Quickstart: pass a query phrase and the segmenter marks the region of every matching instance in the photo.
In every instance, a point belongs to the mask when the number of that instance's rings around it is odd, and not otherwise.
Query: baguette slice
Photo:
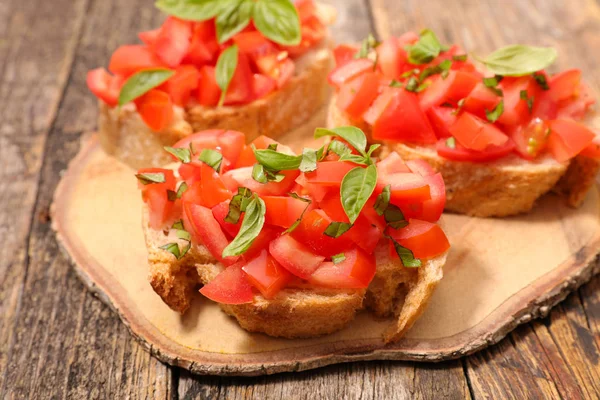
[[[397,341],[414,323],[425,309],[432,294],[443,275],[443,265],[447,255],[428,261],[420,268],[406,268],[397,260],[390,259],[387,252],[388,246],[381,246],[376,250],[377,266],[376,274],[369,289],[337,289],[315,288],[299,282],[283,290],[270,300],[256,294],[252,303],[236,305],[219,304],[224,312],[236,318],[241,327],[251,332],[262,332],[272,336],[288,338],[302,338],[318,336],[338,331],[353,319],[357,310],[363,308],[365,302],[379,316],[397,315],[398,319],[389,328],[383,337],[386,342]],[[193,244],[190,251],[179,261],[170,253],[159,247],[167,243],[179,243],[182,248],[186,243],[175,236],[172,231],[167,233],[148,227],[148,208],[144,206],[143,221],[149,264],[149,280],[153,288],[166,304],[174,310],[183,313],[188,309],[198,287],[211,281],[225,268],[213,258],[203,245]]]
[[[510,155],[499,160],[486,163],[458,162],[440,157],[433,146],[423,146],[398,143],[385,143],[382,147],[382,156],[395,150],[404,160],[423,159],[442,175],[446,186],[446,210],[477,217],[501,217],[525,213],[531,210],[539,197],[553,189],[564,195],[568,204],[574,207],[579,206],[594,183],[596,175],[600,169],[600,162],[584,156],[577,156],[569,162],[560,163],[547,154],[534,161],[526,161],[516,155]],[[352,120],[348,115],[340,111],[333,98],[329,107],[327,124],[331,127],[336,126],[353,125],[362,129],[369,138],[371,134],[371,126],[365,122]]]

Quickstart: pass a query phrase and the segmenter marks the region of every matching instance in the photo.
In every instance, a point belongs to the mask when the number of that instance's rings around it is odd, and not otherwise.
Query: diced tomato
[[[269,145],[278,143],[276,141],[266,136],[262,135],[253,140],[253,142],[249,145],[245,145],[240,155],[236,164],[235,168],[249,167],[254,165],[257,162],[252,148],[252,144],[258,150],[267,149]]]
[[[509,138],[502,146],[489,146],[483,151],[477,151],[466,148],[459,143],[456,143],[454,148],[447,147],[447,139],[443,139],[439,140],[436,146],[437,153],[444,158],[456,161],[479,162],[488,162],[496,160],[505,156],[511,153],[515,150],[515,142]]]
[[[352,60],[357,52],[357,48],[353,46],[342,44],[344,45],[339,45],[333,50],[336,66],[340,66]]]
[[[376,164],[378,174],[383,175],[387,175],[397,173],[407,172],[411,172],[409,168],[402,159],[399,154],[395,152],[391,152],[387,157],[383,159]]]
[[[446,78],[439,76],[432,79],[433,83],[425,90],[420,94],[420,104],[423,110],[425,111],[434,106],[438,106],[446,102],[455,103],[467,96],[479,82],[480,78],[477,74],[463,71],[451,71]]]
[[[282,46],[293,57],[298,57],[310,50],[315,44],[321,42],[325,36],[326,30],[324,25],[316,15],[311,15],[303,20],[301,26],[301,41],[299,45],[293,46]]]
[[[393,229],[389,229],[389,235],[401,245],[411,250],[416,258],[423,259],[428,259],[436,257],[442,254],[448,250],[450,245],[446,236],[439,225],[429,222],[410,218],[408,226],[398,230]]]
[[[439,220],[445,207],[446,201],[446,193],[444,180],[441,174],[439,173],[423,177],[425,181],[429,184],[431,199],[423,202],[420,211],[419,218],[431,222],[435,222]]]
[[[316,6],[314,0],[294,0],[294,4],[298,13],[300,21],[305,21],[314,15],[316,11]]]
[[[251,56],[258,54],[265,54],[265,52],[268,52],[274,48],[274,45],[263,35],[258,31],[245,31],[239,33],[233,37],[233,41],[238,47],[240,52],[246,53]]]
[[[262,196],[266,206],[265,223],[267,224],[279,226],[283,228],[288,228],[298,220],[308,205],[308,203],[292,197],[284,196]]]
[[[345,259],[337,265],[332,262],[325,262],[309,277],[309,282],[317,286],[342,289],[347,288],[351,289],[358,288],[366,288],[374,277],[376,269],[375,256],[369,255],[358,249],[354,249],[344,253]]]
[[[373,72],[368,72],[357,76],[357,77],[342,84],[337,97],[337,107],[344,111],[352,117],[358,119],[369,107],[378,94],[379,79],[377,74]]]
[[[326,186],[340,186],[342,180],[347,173],[358,165],[349,162],[327,161],[317,162],[317,167],[316,171],[304,173],[307,182],[310,183]]]
[[[238,257],[228,257],[224,260],[222,256],[223,251],[229,242],[216,219],[214,217],[210,209],[197,204],[189,203],[183,200],[183,220],[185,229],[190,233],[194,242],[205,246],[215,259],[227,265],[233,264],[237,261]]]
[[[487,87],[480,81],[472,90],[465,99],[462,109],[481,118],[486,118],[486,111],[493,111],[495,108],[502,99],[502,97],[498,96],[494,91]]]
[[[398,45],[398,39],[391,37],[382,42],[376,49],[378,60],[378,65],[384,76],[390,79],[397,79],[403,70],[403,66],[407,63],[407,54],[405,50]]]
[[[374,66],[373,61],[365,58],[355,59],[337,67],[331,71],[328,77],[329,84],[339,87],[343,83],[350,80],[358,75],[370,70],[372,71]]]
[[[449,128],[451,126],[455,123],[457,117],[455,109],[447,107],[442,107],[434,106],[429,109],[426,113],[431,124],[438,138],[447,138],[451,136]]]
[[[188,183],[188,189],[183,193],[182,200],[186,202],[197,204],[202,204],[202,193],[199,175],[200,167],[197,167],[198,172],[198,176],[197,180],[192,183]]]
[[[168,127],[171,123],[174,117],[173,104],[169,95],[161,90],[153,89],[143,95],[135,100],[134,100],[137,110],[141,117],[148,127],[155,131],[160,131]]]
[[[159,230],[165,227],[166,223],[173,219],[174,202],[168,200],[167,190],[175,191],[176,183],[175,177],[172,170],[159,168],[147,168],[138,170],[138,174],[155,173],[162,173],[165,178],[165,182],[161,183],[152,183],[145,185],[138,183],[138,185],[142,190],[142,196],[149,209],[149,224],[151,228]]]
[[[397,173],[393,174],[378,176],[378,181],[376,189],[376,193],[380,193],[385,186],[390,185],[391,202],[397,205],[408,203],[419,202],[425,201],[431,199],[430,189],[427,183],[422,176],[414,173]]]
[[[243,220],[243,216],[240,217],[239,221],[235,224],[225,221],[226,216],[228,215],[229,209],[229,205],[230,201],[226,200],[218,204],[212,208],[212,212],[214,217],[217,221],[221,227],[223,231],[233,238],[238,234]]]
[[[253,77],[252,71],[251,71],[248,58],[244,53],[238,53],[238,63],[235,72],[227,89],[224,104],[228,105],[237,104],[241,104],[251,100],[253,93],[252,87]]]
[[[415,159],[413,160],[409,160],[405,163],[410,170],[410,172],[416,173],[424,177],[430,176],[435,174],[435,171],[428,162],[422,159]]]
[[[221,90],[218,85],[216,81],[215,72],[215,67],[207,66],[203,66],[200,71],[200,79],[198,87],[198,95],[197,95],[199,103],[204,106],[215,106],[218,104],[221,94]]]
[[[479,151],[483,151],[489,146],[501,146],[507,142],[508,138],[503,132],[492,124],[478,117],[464,111],[449,129],[451,134],[460,144],[469,149]]]
[[[291,236],[308,247],[317,254],[327,257],[330,257],[350,249],[355,245],[348,235],[344,234],[337,238],[335,238],[325,235],[326,228],[334,221],[322,210],[312,210],[304,215],[299,225],[295,230],[291,232]]]
[[[138,36],[141,41],[145,44],[150,47],[152,47],[161,31],[160,27],[157,29],[151,30],[138,33]]]
[[[167,65],[173,68],[179,66],[189,50],[192,33],[192,22],[182,20],[171,16],[164,23],[152,47],[155,54]]]
[[[250,260],[256,256],[263,250],[269,248],[270,243],[281,235],[283,231],[281,228],[272,226],[265,225],[261,231],[252,243],[250,247],[242,256],[243,259],[247,261]]]
[[[174,75],[164,84],[164,89],[170,96],[174,104],[183,107],[188,103],[192,92],[197,89],[200,75],[198,70],[193,65],[183,65],[176,68]]]
[[[292,278],[292,274],[284,268],[269,254],[267,250],[263,250],[258,256],[249,261],[246,265],[242,267],[243,271],[247,274],[248,279],[261,293],[265,298],[269,299],[273,298],[276,294],[288,284]]]
[[[589,157],[596,159],[600,159],[600,136],[596,135],[596,136],[590,145],[587,146],[580,154],[584,156]]]
[[[531,115],[532,121],[536,119],[547,120],[556,119],[558,114],[559,105],[554,101],[550,97],[549,91],[541,91],[538,96],[538,97],[534,99],[533,106],[532,114]]]
[[[386,86],[374,101],[368,110],[364,113],[363,117],[364,121],[373,126],[379,118],[392,100],[396,93],[402,89]]]
[[[255,61],[257,68],[260,73],[273,79],[277,83],[277,87],[280,88],[293,76],[295,69],[295,63],[290,59],[285,51],[281,52],[274,51],[263,55],[255,56]]]
[[[286,194],[294,185],[295,181],[299,174],[298,170],[281,171],[280,173],[286,177],[280,182],[272,181],[264,184],[258,182],[252,178],[252,167],[245,167],[229,171],[223,175],[223,179],[229,187],[245,187],[262,196],[263,195],[280,196]]]
[[[88,72],[86,82],[91,92],[108,105],[112,107],[117,106],[121,87],[123,83],[123,80],[117,76],[114,76],[109,73],[103,68],[98,68]]]
[[[516,150],[519,155],[525,159],[532,160],[543,151],[546,147],[549,131],[548,125],[543,121],[539,119],[533,119],[528,125],[516,127],[511,136],[516,146]]]
[[[164,67],[165,65],[147,46],[141,45],[124,45],[116,49],[111,58],[108,69],[113,73],[119,75],[128,76],[143,69],[151,68]]]
[[[216,36],[215,19],[199,22],[195,22],[189,47],[187,54],[183,60],[184,62],[193,64],[199,67],[203,66],[216,60],[217,55],[220,47],[217,41]]]
[[[242,269],[243,263],[238,263],[227,268],[220,273],[211,281],[200,289],[200,293],[211,300],[223,304],[240,304],[249,303],[253,301],[254,296],[252,291],[252,287],[246,275]]]
[[[548,122],[551,131],[548,140],[548,146],[549,150],[555,159],[559,162],[564,162],[572,158],[578,154],[592,143],[596,136],[594,133],[582,124],[571,120],[553,120]]]
[[[437,139],[432,127],[427,117],[421,108],[416,94],[404,90],[400,90],[395,93],[390,102],[373,126],[372,137],[377,140],[390,140],[421,144],[428,144],[435,143]]]
[[[276,81],[270,77],[260,74],[253,74],[253,83],[252,81],[253,89],[253,99],[259,99],[265,97],[276,89],[277,85]]]
[[[528,99],[534,97],[534,104],[536,99],[539,98],[541,89],[535,80],[530,76],[516,78],[505,78],[500,82],[500,86],[503,91],[504,110],[498,119],[499,123],[505,126],[514,126],[525,123],[532,117],[532,113],[527,105],[527,101],[521,98],[521,91],[526,91]]]
[[[223,202],[232,198],[233,194],[227,188],[218,173],[211,167],[205,163],[201,163],[200,169],[201,171],[201,177],[200,182],[202,195],[201,204],[206,207],[211,208]]]
[[[553,101],[558,102],[570,99],[578,95],[578,91],[581,81],[581,71],[577,69],[570,69],[554,75],[550,78],[548,83],[549,87],[548,93]]]
[[[231,166],[235,165],[243,149],[245,141],[245,135],[239,131],[228,130],[212,129],[198,132],[188,136],[174,144],[173,147],[178,148],[192,148],[194,155],[199,155],[203,149],[210,149],[220,151],[227,162],[222,167],[222,171],[227,171]]]
[[[595,97],[590,88],[586,84],[581,84],[577,90],[577,96],[567,100],[563,101],[558,104],[558,109],[556,114],[556,118],[561,119],[569,118],[574,119],[583,119],[589,109],[596,101]]]
[[[289,235],[283,235],[270,243],[269,248],[270,253],[280,265],[296,276],[307,280],[311,275],[321,264],[326,257],[316,255],[306,246],[293,238]]]

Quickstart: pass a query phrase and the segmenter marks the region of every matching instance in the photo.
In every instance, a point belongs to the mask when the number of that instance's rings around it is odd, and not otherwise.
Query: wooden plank
[[[13,87],[13,93],[28,90],[30,102],[22,105],[22,110],[11,110],[19,121],[24,110],[43,111],[48,101],[43,87],[38,87],[53,74],[59,74],[51,66],[67,62],[67,70],[73,65],[58,115],[47,120],[46,130],[54,122],[46,144],[46,153],[40,179],[41,185],[33,214],[47,216],[33,221],[29,244],[24,250],[28,257],[22,257],[27,266],[19,301],[19,313],[10,315],[13,337],[5,361],[0,367],[5,380],[0,398],[14,397],[113,398],[169,398],[172,392],[171,372],[135,342],[117,316],[89,293],[79,281],[58,248],[47,218],[51,198],[61,172],[78,149],[80,131],[95,128],[96,102],[85,86],[86,70],[107,64],[110,53],[121,43],[134,40],[136,32],[157,25],[162,17],[143,1],[70,1],[50,2],[20,2],[20,7],[27,5],[19,20],[25,29],[40,27],[40,33],[32,37],[18,67],[32,75],[32,84]],[[25,129],[26,118],[13,135],[24,142],[36,139],[32,131]],[[69,53],[61,48],[48,48],[48,43],[59,44],[62,37],[72,46]],[[33,73],[31,65],[38,65],[51,71],[40,76]],[[12,213],[19,208],[16,202],[12,207],[3,208],[0,213]],[[29,24],[22,21],[34,20],[37,15],[43,22]],[[40,121],[34,120],[39,131],[43,126]],[[5,96],[7,108],[13,99]],[[2,247],[3,256],[11,248]],[[4,156],[5,146],[1,145],[0,152]],[[0,300],[8,298],[0,293]],[[16,148],[12,152],[18,154],[20,149]],[[22,33],[25,38],[33,35]],[[39,159],[32,166],[40,165]]]

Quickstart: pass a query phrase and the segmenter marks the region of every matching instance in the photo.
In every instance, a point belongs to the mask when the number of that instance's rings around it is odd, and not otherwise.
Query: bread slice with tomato
[[[312,337],[338,331],[353,319],[357,311],[367,306],[379,316],[396,317],[383,339],[395,342],[411,327],[424,310],[443,274],[443,265],[450,244],[438,223],[444,204],[443,180],[427,164],[420,162],[406,164],[395,154],[375,163],[364,150],[354,151],[352,146],[366,144],[366,137],[356,143],[346,132],[319,150],[306,150],[298,157],[284,146],[262,136],[248,145],[228,139],[218,152],[204,145],[215,131],[202,132],[191,136],[192,144],[173,152],[181,162],[168,169],[158,168],[142,169],[137,173],[144,202],[143,221],[152,287],[169,307],[183,314],[189,308],[199,287],[202,295],[216,302],[246,330],[286,338]],[[342,204],[343,193],[360,189],[347,182],[362,176],[367,192]],[[398,177],[421,185],[417,189],[394,184]]]
[[[273,10],[259,2],[254,5],[252,24],[230,26],[215,16],[199,21],[168,4],[156,3],[170,15],[160,28],[138,34],[144,44],[120,46],[113,54],[107,71],[101,68],[88,72],[87,85],[99,99],[99,138],[104,150],[135,168],[164,165],[168,160],[161,148],[170,146],[194,132],[215,128],[246,131],[249,141],[261,135],[276,137],[311,123],[311,119],[327,102],[330,91],[325,83],[327,74],[332,67],[331,42],[327,27],[335,18],[335,9],[309,0],[298,0],[294,4],[286,0],[273,3],[291,22],[286,27],[265,25],[264,21]],[[217,14],[244,12],[238,9],[221,9]]]
[[[563,193],[569,206],[578,206],[594,182],[600,166],[599,137],[582,122],[595,100],[589,88],[582,82],[580,70],[568,70],[551,76],[542,70],[556,58],[554,49],[511,46],[501,49],[484,59],[484,63],[495,75],[481,73],[458,46],[444,47],[430,30],[418,35],[411,33],[373,45],[358,58],[353,58],[359,50],[351,46],[341,46],[335,49],[337,66],[329,76],[329,82],[337,89],[328,111],[328,126],[355,125],[365,131],[373,142],[383,143],[383,153],[396,152],[405,160],[423,159],[444,176],[447,194],[446,210],[481,217],[502,217],[530,211],[538,198],[550,191]],[[433,54],[422,54],[423,43],[429,40],[433,44]],[[529,70],[521,70],[526,59],[530,59]],[[511,51],[511,57],[502,58]],[[520,63],[511,59],[520,57]]]

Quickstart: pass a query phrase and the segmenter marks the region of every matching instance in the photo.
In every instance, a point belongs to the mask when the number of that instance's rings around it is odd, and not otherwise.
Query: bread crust
[[[527,212],[532,209],[537,199],[554,188],[558,192],[565,195],[567,203],[572,206],[579,206],[592,185],[600,168],[600,162],[583,156],[578,156],[569,162],[561,163],[554,160],[550,155],[546,155],[535,161],[526,161],[515,155],[510,155],[499,160],[486,163],[477,163],[454,161],[440,157],[433,147],[421,146],[398,143],[384,143],[381,152],[383,156],[392,151],[396,152],[405,160],[422,159],[428,162],[434,169],[442,174],[446,187],[447,202],[445,210],[478,217],[503,217]],[[329,126],[353,125],[359,127],[370,137],[371,133],[371,126],[363,121],[354,121],[335,106],[335,95],[330,103],[327,120]]]

